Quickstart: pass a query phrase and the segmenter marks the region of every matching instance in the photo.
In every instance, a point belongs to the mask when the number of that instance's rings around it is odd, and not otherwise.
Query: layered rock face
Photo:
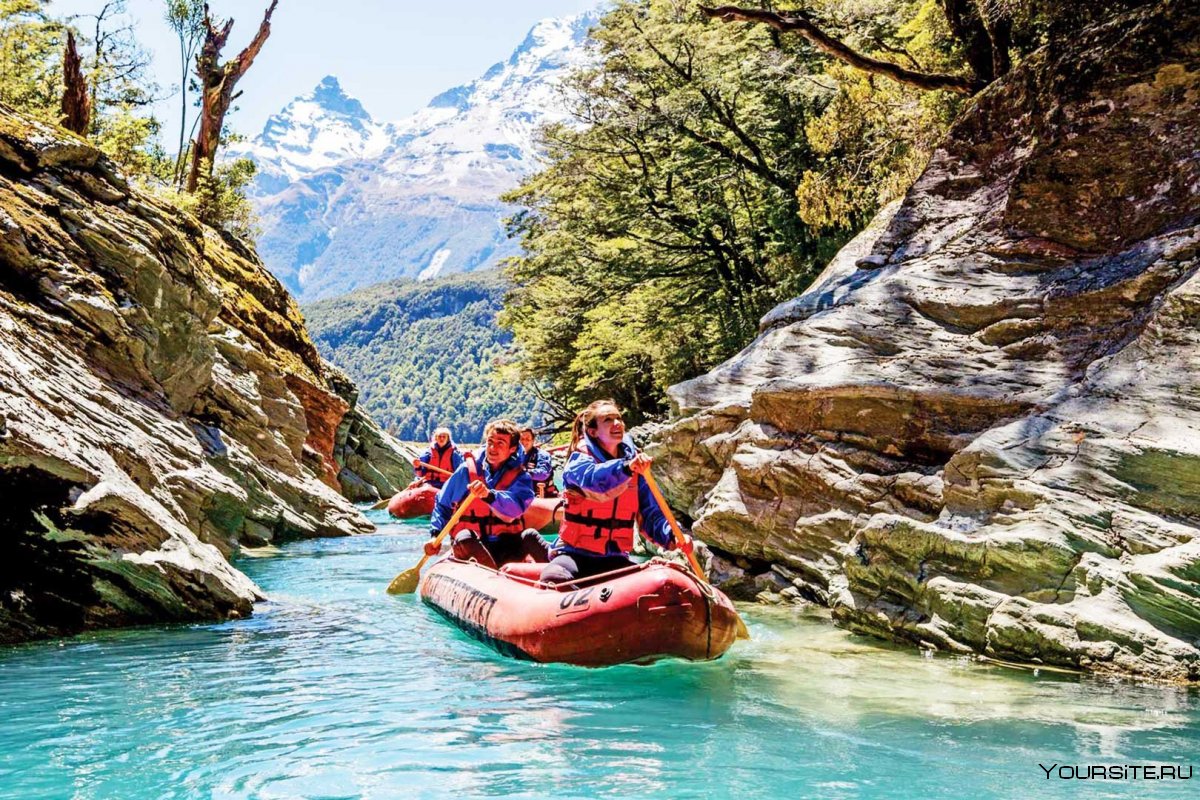
[[[662,430],[651,452],[665,461],[667,493],[693,516],[697,535],[760,569],[768,561],[805,596],[830,606],[839,624],[884,637],[1013,660],[1181,680],[1200,679],[1200,230],[1200,23],[1183,2],[1165,4],[1088,30],[1072,42],[1038,52],[1001,83],[990,87],[952,130],[917,185],[841,252],[809,292],[767,314],[757,340],[721,368],[670,390],[680,417]]]
[[[372,527],[338,491],[348,454],[373,459],[379,466],[354,477],[366,495],[392,492],[408,478],[400,455],[332,384],[293,302],[248,249],[133,188],[82,140],[0,109],[0,642],[70,633],[90,627],[247,614],[259,591],[224,559],[241,544],[263,544],[283,537],[347,535]],[[378,436],[369,454],[357,452],[342,431],[356,427]]]

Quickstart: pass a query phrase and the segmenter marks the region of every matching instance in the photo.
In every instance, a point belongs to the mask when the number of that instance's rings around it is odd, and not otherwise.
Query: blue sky
[[[396,120],[424,106],[429,99],[447,88],[471,81],[493,64],[506,58],[538,19],[564,16],[597,7],[600,0],[425,0],[281,0],[274,15],[271,36],[254,65],[237,87],[244,92],[237,104],[240,110],[227,121],[237,131],[252,137],[260,132],[265,120],[293,98],[310,90],[326,75],[336,75],[347,93],[360,99],[375,120]],[[154,55],[156,76],[165,94],[179,83],[178,45],[173,33],[163,20],[163,0],[128,0],[129,16],[138,21],[138,38]],[[214,15],[236,19],[225,55],[235,55],[250,41],[270,0],[209,0]],[[95,14],[104,0],[53,0],[50,11],[56,15]],[[158,110],[165,132],[178,131],[178,95],[161,103]]]

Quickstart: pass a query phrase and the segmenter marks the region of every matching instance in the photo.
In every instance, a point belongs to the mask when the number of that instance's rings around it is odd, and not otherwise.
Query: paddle
[[[660,491],[653,476],[647,471],[643,476],[654,497],[671,527],[678,549],[683,550],[686,540],[682,531],[669,506]],[[701,581],[708,583],[706,576],[694,553],[685,551],[693,571]],[[735,610],[735,617],[737,621],[737,638],[749,639],[750,635],[744,622]]]
[[[422,463],[421,467],[414,467],[414,469],[419,469],[424,471],[428,471],[440,474],[448,477],[453,475],[453,472],[431,465]]]
[[[387,588],[388,594],[401,594],[414,593],[419,583],[421,569],[431,556],[427,552],[416,566],[401,573],[394,578]],[[442,540],[453,528],[471,504],[472,496],[467,495],[433,542],[440,548]]]

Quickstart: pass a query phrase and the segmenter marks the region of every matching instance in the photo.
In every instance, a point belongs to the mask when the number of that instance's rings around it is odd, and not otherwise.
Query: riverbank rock
[[[100,626],[245,615],[259,592],[225,560],[242,544],[259,545],[289,537],[348,535],[373,528],[339,491],[344,470],[379,495],[407,482],[404,464],[387,462],[383,437],[334,384],[306,332],[296,305],[244,244],[131,187],[94,148],[70,134],[0,109],[0,473],[0,643],[63,634]],[[350,428],[366,450],[341,434]]]
[[[671,388],[678,418],[660,431],[651,453],[665,460],[667,494],[692,516],[697,534],[729,554],[784,566],[800,594],[831,606],[836,622],[862,632],[957,652],[1172,680],[1200,680],[1200,229],[1200,22],[1189,3],[1170,2],[1122,17],[1038,52],[984,93],[952,129],[915,186],[842,251],[808,292],[768,313],[753,344],[711,373]]]
[[[390,497],[407,486],[415,478],[411,462],[415,455],[406,447],[384,431],[358,407],[358,389],[343,372],[325,361],[325,372],[331,388],[351,408],[337,427],[333,450],[334,461],[340,466],[336,478],[344,496],[355,502],[371,502]]]

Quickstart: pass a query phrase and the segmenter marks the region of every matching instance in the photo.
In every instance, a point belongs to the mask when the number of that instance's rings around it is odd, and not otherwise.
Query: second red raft
[[[513,564],[499,571],[448,557],[436,563],[422,579],[419,590],[423,600],[474,637],[511,656],[542,662],[557,662],[594,667],[628,663],[647,663],[670,657],[697,660],[717,659],[729,648],[737,636],[737,614],[727,596],[678,565],[656,559],[629,568],[566,584],[548,585],[535,580],[543,565]]]
[[[393,496],[387,506],[388,513],[395,518],[408,519],[432,515],[438,490],[426,483],[411,485]],[[556,533],[562,517],[562,509],[559,498],[535,498],[533,502],[524,515],[524,524],[528,527],[536,529],[548,534]]]
[[[408,519],[424,516],[429,516],[433,511],[438,489],[427,483],[418,483],[414,483],[394,495],[388,504],[387,511],[391,516],[402,519]]]

